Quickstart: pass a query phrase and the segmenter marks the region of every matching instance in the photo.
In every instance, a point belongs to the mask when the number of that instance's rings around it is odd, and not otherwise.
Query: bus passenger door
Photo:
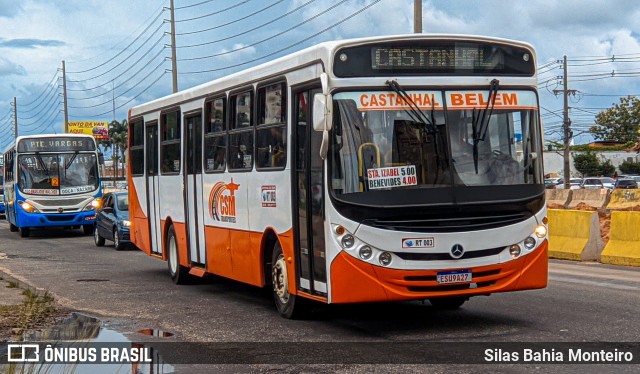
[[[186,114],[184,119],[186,136],[185,150],[186,170],[184,184],[185,213],[187,229],[187,240],[189,251],[190,263],[203,266],[206,259],[204,241],[204,219],[202,214],[203,210],[202,188],[202,114],[200,111],[196,113]]]
[[[147,207],[151,249],[151,254],[162,255],[162,239],[160,227],[159,206],[160,202],[159,195],[159,150],[158,127],[158,121],[147,122],[146,131],[146,154],[145,156],[147,161],[146,182]]]
[[[324,230],[324,211],[323,161],[320,157],[320,147],[323,133],[314,131],[312,125],[312,109],[313,95],[322,91],[319,89],[297,91],[293,96],[295,113],[293,127],[294,142],[293,153],[293,162],[295,169],[293,184],[293,201],[294,217],[299,217],[294,221],[295,253],[297,261],[298,287],[307,293],[327,297],[327,279]]]

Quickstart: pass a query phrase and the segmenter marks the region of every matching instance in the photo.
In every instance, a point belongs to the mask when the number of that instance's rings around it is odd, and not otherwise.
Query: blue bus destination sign
[[[17,148],[17,152],[58,152],[81,151],[95,151],[95,143],[89,139],[70,137],[61,137],[56,139],[42,138],[30,138],[19,141]]]

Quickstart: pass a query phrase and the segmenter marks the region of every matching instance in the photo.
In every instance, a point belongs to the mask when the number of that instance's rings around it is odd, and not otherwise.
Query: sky
[[[172,93],[169,0],[70,0],[53,2],[48,0],[0,0],[0,151],[12,141],[14,122],[17,117],[19,135],[63,132],[62,66],[64,61],[69,121],[125,119],[129,107]],[[423,33],[477,34],[525,41],[533,45],[537,52],[541,112],[547,140],[561,139],[563,97],[553,92],[562,89],[562,59],[568,56],[568,89],[576,91],[568,98],[576,145],[594,140],[587,132],[597,113],[608,108],[626,95],[640,95],[640,0],[539,0],[517,1],[478,0],[423,0]],[[413,33],[413,0],[175,0],[176,58],[179,89],[185,89],[324,41],[356,37]]]

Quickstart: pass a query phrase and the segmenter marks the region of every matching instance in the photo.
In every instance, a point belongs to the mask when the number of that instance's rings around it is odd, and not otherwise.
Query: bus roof
[[[403,34],[360,38],[324,42],[278,58],[274,60],[207,82],[194,87],[171,94],[131,108],[129,112],[130,117],[135,117],[148,112],[173,105],[177,105],[186,100],[204,97],[215,91],[221,92],[240,87],[247,84],[249,80],[245,77],[250,77],[254,80],[262,80],[302,66],[311,65],[316,62],[322,64],[324,72],[331,64],[334,51],[340,48],[356,45],[390,41],[413,40],[457,40],[487,42],[512,45],[525,48],[531,51],[535,66],[536,58],[534,48],[529,44],[525,42],[501,38],[474,35],[454,34]]]

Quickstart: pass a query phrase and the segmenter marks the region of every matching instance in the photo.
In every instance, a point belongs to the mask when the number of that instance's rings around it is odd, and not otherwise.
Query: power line
[[[330,11],[349,0],[342,0],[326,9],[303,21],[289,28],[268,37],[259,41],[234,49],[207,56],[203,56],[190,58],[179,59],[179,61],[189,61],[206,59],[225,55],[243,50],[257,45],[276,38],[301,26],[324,15]],[[272,53],[261,58],[260,59],[274,55],[276,53]],[[239,66],[244,65],[247,63],[242,63],[231,67]],[[283,50],[289,49],[290,47],[277,51],[279,52]],[[301,43],[297,43],[291,46],[294,46]]]
[[[186,72],[181,74],[192,74],[212,72],[223,70],[244,65],[255,62],[274,55],[303,43],[333,28],[339,25],[356,16],[383,0],[376,0],[371,3],[357,11],[337,22],[323,29],[322,30],[294,43],[264,56],[241,63],[236,64],[220,68],[194,72]]]
[[[203,15],[186,19],[180,20],[175,20],[176,23],[183,22],[191,21],[208,17],[222,13],[240,6],[248,2],[252,1],[254,0],[243,0],[233,5],[218,11]]]
[[[179,7],[175,7],[175,10],[179,10],[188,8],[198,6],[203,4],[212,2],[217,0],[206,0],[208,1],[203,1],[199,3],[183,6]]]
[[[230,25],[249,18],[255,15],[274,7],[286,0],[279,0],[265,7],[247,15],[228,22],[205,29],[198,30],[194,31],[180,33],[176,33],[176,35],[180,36],[184,35],[188,35],[205,32],[210,31]],[[306,4],[311,2],[311,1]]]
[[[114,56],[110,59],[105,59],[105,62],[103,63],[88,69],[76,71],[67,71],[66,74],[79,74],[88,72],[99,68],[109,63],[118,57],[122,54],[140,39],[144,33],[150,29],[154,22],[155,22],[161,17],[164,10],[164,8],[149,25],[129,44]],[[154,30],[150,37],[145,40],[144,44],[149,41],[149,39],[164,25],[163,21],[158,28]],[[131,56],[130,54],[127,58]]]

